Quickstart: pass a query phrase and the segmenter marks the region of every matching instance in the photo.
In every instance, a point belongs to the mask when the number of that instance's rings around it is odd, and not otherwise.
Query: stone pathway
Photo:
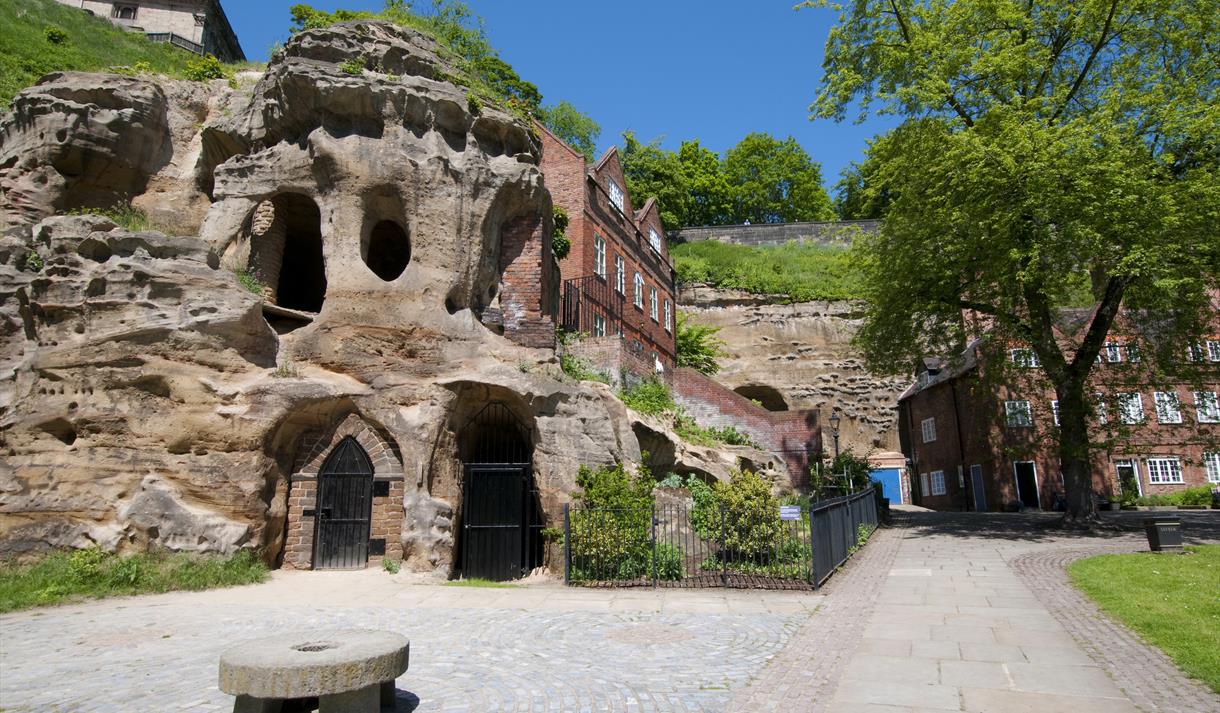
[[[1068,584],[1063,565],[1088,553],[1147,550],[1142,533],[1114,533],[1098,537],[1053,530],[1053,516],[1001,516],[924,513],[904,517],[903,528],[883,532],[831,582],[824,609],[802,627],[750,687],[738,693],[730,710],[831,711],[835,713],[916,713],[932,711],[1090,713],[1133,713],[1137,711],[1220,711],[1220,699],[1206,687],[1183,676],[1166,657],[1099,612]],[[1220,516],[1195,514],[1189,524],[1202,541],[1215,541]]]
[[[126,598],[0,616],[0,711],[229,711],[233,701],[215,687],[218,653],[235,642],[285,631],[354,626],[399,631],[412,639],[411,668],[399,681],[398,711],[831,711],[835,713],[917,713],[923,711],[1104,713],[1220,711],[1216,695],[1181,675],[1165,657],[1098,612],[1069,586],[1061,568],[1073,558],[1102,551],[1144,550],[1142,532],[1099,538],[1067,534],[1048,527],[1052,517],[927,514],[908,515],[904,527],[881,531],[820,593],[716,590],[587,590],[551,584],[507,589],[482,589],[408,583],[377,570],[314,573],[276,572],[267,584],[225,590]],[[1220,541],[1219,513],[1190,521],[1187,531]]]

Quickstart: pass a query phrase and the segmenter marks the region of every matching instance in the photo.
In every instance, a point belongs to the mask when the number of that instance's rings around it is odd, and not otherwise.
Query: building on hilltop
[[[857,234],[878,232],[882,221],[872,219],[858,220],[729,225],[723,226],[688,226],[675,231],[669,237],[675,243],[712,241],[757,247],[785,245],[790,242],[810,243],[828,246],[850,246]]]
[[[560,263],[563,292],[562,326],[566,330],[587,335],[580,348],[595,367],[645,374],[660,373],[666,381],[676,362],[675,334],[676,326],[675,275],[656,201],[650,197],[638,210],[633,210],[617,149],[612,147],[591,167],[584,156],[539,124],[535,124],[543,139],[541,168],[555,205],[563,208],[571,219],[566,233],[571,241],[571,251]]]
[[[224,62],[245,61],[246,57],[219,0],[121,0],[113,2],[106,0],[59,0],[60,3],[87,11],[97,16],[110,19],[113,23],[133,31],[143,32],[153,41],[166,42],[195,53],[212,55]]]
[[[911,489],[914,503],[937,510],[997,511],[1017,507],[1052,510],[1064,486],[1057,450],[1058,401],[1032,350],[1016,344],[1001,352],[979,339],[951,362],[929,358],[920,363],[915,382],[899,399],[899,429],[903,452],[911,462]],[[1182,347],[1184,358],[1194,362],[1203,376],[1200,383],[1166,383],[1152,378],[1142,366],[1138,347],[1115,336],[1105,344],[1090,378],[1096,401],[1089,439],[1097,448],[1091,456],[1093,492],[1112,500],[1133,489],[1141,496],[1166,494],[1203,485],[1220,486],[1220,331],[1215,331],[1200,344]],[[1069,336],[1088,322],[1084,310],[1064,310],[1060,335]],[[1000,368],[993,361],[999,357],[1009,362]]]

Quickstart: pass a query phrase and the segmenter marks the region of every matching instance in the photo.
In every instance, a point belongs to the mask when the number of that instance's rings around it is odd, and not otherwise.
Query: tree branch
[[[1111,0],[1111,5],[1104,26],[1085,63],[1072,85],[1060,108],[1051,116],[1049,123],[1054,124],[1062,113],[1066,111],[1091,69],[1093,63],[1101,50],[1110,40],[1110,29],[1120,0]]]
[[[1125,290],[1129,283],[1129,277],[1110,277],[1107,282],[1105,291],[1099,304],[1095,311],[1087,333],[1069,367],[1076,376],[1083,378],[1094,363],[1117,316]]]

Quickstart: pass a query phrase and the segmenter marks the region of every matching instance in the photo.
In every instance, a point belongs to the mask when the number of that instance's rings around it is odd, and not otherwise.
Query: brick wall
[[[363,448],[373,467],[373,481],[388,481],[388,495],[373,497],[370,516],[370,540],[385,539],[385,556],[394,559],[402,559],[401,529],[404,516],[403,506],[405,489],[401,460],[392,446],[372,427],[355,414],[351,414],[333,428],[304,434],[298,443],[294,468],[289,480],[287,517],[282,566],[287,569],[313,569],[316,515],[305,513],[316,510],[319,472],[331,452],[344,438],[351,436]],[[375,563],[381,560],[381,556],[371,554],[369,561]]]
[[[555,343],[557,300],[557,280],[556,269],[543,234],[546,223],[540,216],[522,216],[508,220],[501,228],[500,262],[501,278],[500,305],[504,335],[518,344],[536,348],[553,348]]]
[[[675,242],[697,242],[710,240],[752,246],[771,246],[782,245],[792,241],[813,243],[822,245],[849,246],[860,232],[870,233],[879,230],[880,220],[853,220],[849,221],[803,222],[775,224],[687,227],[673,232],[670,237]]]
[[[588,367],[609,377],[612,386],[618,389],[628,388],[644,379],[656,378],[672,387],[674,376],[674,369],[668,368],[661,372],[656,371],[655,364],[645,351],[633,349],[625,340],[616,336],[588,337],[562,347],[563,353],[584,361]]]
[[[765,449],[783,457],[788,465],[792,486],[808,485],[811,456],[822,449],[822,437],[818,411],[810,410],[772,412],[765,409],[701,373],[689,368],[678,368],[674,373],[672,388],[675,400],[692,415],[701,426],[722,428],[732,426],[749,435]]]

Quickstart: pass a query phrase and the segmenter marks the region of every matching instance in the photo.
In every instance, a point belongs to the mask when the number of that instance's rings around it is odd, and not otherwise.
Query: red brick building
[[[1057,399],[1031,350],[1019,347],[1006,350],[1003,380],[988,360],[982,341],[973,344],[951,364],[929,358],[918,368],[917,381],[899,398],[899,426],[903,452],[911,462],[911,486],[914,503],[937,510],[1003,510],[1019,502],[1030,508],[1051,509],[1064,487],[1057,451]],[[1183,351],[1184,358],[1197,363],[1204,375],[1203,384],[1165,384],[1148,378],[1141,367],[1139,349],[1116,339],[1106,344],[1091,375],[1096,402],[1089,440],[1097,445],[1092,457],[1094,493],[1117,500],[1124,487],[1137,489],[1140,495],[1164,494],[1208,484],[1220,488],[1220,336],[1219,332]]]
[[[590,167],[583,156],[541,125],[536,125],[542,137],[542,172],[555,205],[565,209],[570,219],[566,233],[571,242],[571,252],[559,263],[563,284],[561,321],[563,328],[595,338],[620,338],[625,348],[638,357],[623,362],[623,368],[636,369],[638,364],[648,364],[668,377],[675,363],[676,298],[675,275],[655,199],[647,199],[639,209],[633,209],[617,150],[612,148]]]

